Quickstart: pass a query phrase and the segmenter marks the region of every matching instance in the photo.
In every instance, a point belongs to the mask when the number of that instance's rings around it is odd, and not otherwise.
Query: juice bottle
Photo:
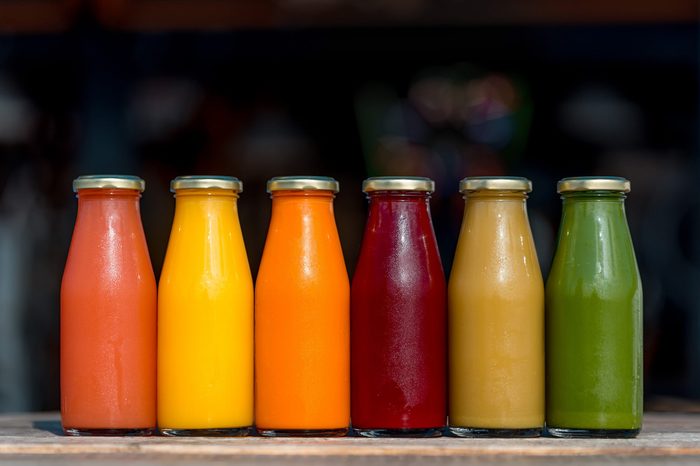
[[[170,184],[176,200],[175,216],[159,285],[158,372],[158,423],[161,433],[168,435],[222,435],[239,436],[249,433],[253,424],[253,284],[237,212],[237,201],[243,185],[237,178],[220,176],[186,176],[175,178]]]
[[[268,181],[267,188],[272,198],[272,216],[256,283],[255,298],[255,414],[258,431],[265,436],[298,435],[343,435],[348,431],[349,417],[349,283],[333,212],[333,198],[340,188],[336,180],[325,177],[277,177]]]
[[[139,199],[145,187],[144,181],[136,176],[82,176],[73,181],[73,187],[78,199],[78,212],[61,286],[61,322],[60,358],[61,410],[63,429],[67,435],[130,435],[149,434],[154,430],[156,422],[156,284],[139,212]]]
[[[624,178],[610,177],[563,178],[557,185],[563,201],[563,208],[558,244],[546,288],[547,310],[547,410],[546,417],[548,433],[560,437],[633,437],[640,431],[642,419],[642,287],[624,208],[625,195],[630,191],[630,182]]]
[[[531,182],[525,178],[509,177],[474,177],[463,179],[459,185],[465,199],[465,212],[448,287],[449,341],[449,421],[451,433],[460,436],[497,436],[520,437],[541,435],[544,419],[544,287],[526,210],[527,193],[531,191]]]
[[[356,271],[353,278],[351,296],[351,415],[353,427],[360,435],[372,437],[389,436],[405,436],[424,437],[441,435],[446,419],[446,285],[429,210],[430,195],[434,190],[434,182],[427,178],[376,177],[365,180],[362,190],[368,194],[369,212]]]

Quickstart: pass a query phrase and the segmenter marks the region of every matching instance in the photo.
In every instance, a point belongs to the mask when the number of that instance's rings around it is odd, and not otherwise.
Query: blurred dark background
[[[178,174],[222,174],[240,177],[246,187],[240,201],[240,216],[253,274],[257,272],[271,209],[264,182],[272,176],[298,174],[329,175],[342,182],[335,212],[349,272],[353,273],[366,213],[361,180],[375,175],[423,175],[435,179],[438,187],[431,205],[445,270],[449,273],[464,204],[456,190],[461,177],[477,175],[522,175],[534,180],[528,208],[544,276],[548,274],[561,207],[554,183],[564,175],[618,175],[633,180],[627,208],[645,292],[645,375],[648,409],[697,409],[700,398],[700,105],[698,4],[688,0],[563,2],[552,0],[515,1],[385,0],[370,2],[335,0],[0,0],[0,411],[58,410],[59,286],[77,208],[70,182],[79,174],[132,173],[146,179],[142,216],[155,272],[159,276],[175,205],[167,185]]]

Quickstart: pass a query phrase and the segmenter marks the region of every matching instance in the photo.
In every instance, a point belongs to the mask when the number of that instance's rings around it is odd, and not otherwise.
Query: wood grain
[[[447,437],[432,439],[368,439],[352,437],[343,438],[271,439],[256,437],[239,438],[93,437],[66,437],[61,434],[59,416],[55,413],[0,416],[0,464],[112,464],[127,460],[142,464],[207,463],[266,464],[354,465],[420,463],[427,461],[436,464],[475,464],[481,461],[511,464],[594,464],[605,461],[617,464],[700,464],[700,414],[647,413],[642,434],[637,439],[585,439],[573,440],[546,438],[532,439],[463,439]]]

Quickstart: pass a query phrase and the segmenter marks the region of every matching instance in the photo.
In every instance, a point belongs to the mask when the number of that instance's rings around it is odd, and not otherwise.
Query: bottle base
[[[225,428],[184,429],[159,428],[160,435],[175,437],[195,437],[199,436],[204,437],[242,437],[250,435],[253,433],[253,426],[249,426],[245,427]]]
[[[96,428],[70,428],[64,427],[63,430],[65,435],[70,436],[83,436],[87,437],[92,436],[153,436],[156,432],[156,428],[116,428],[112,429]]]
[[[362,437],[375,438],[397,437],[410,438],[431,438],[443,436],[443,428],[419,428],[397,429],[375,429],[353,428],[353,432]]]
[[[347,435],[349,428],[329,429],[267,429],[258,427],[258,434],[264,437],[341,437]]]
[[[632,429],[586,429],[570,428],[546,427],[546,433],[550,436],[560,438],[632,438],[637,436],[640,432],[642,428]]]
[[[447,428],[451,435],[459,437],[472,438],[492,438],[496,437],[505,438],[533,438],[542,436],[544,428],[540,427],[516,429],[502,428],[488,428],[466,427],[455,427],[451,426]]]

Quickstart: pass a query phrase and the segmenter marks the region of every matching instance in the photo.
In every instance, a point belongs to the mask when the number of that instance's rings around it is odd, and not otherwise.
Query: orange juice
[[[242,192],[242,184],[237,178],[188,176],[175,178],[170,185],[176,197],[176,211],[159,287],[158,370],[158,423],[161,433],[168,435],[246,435],[253,424],[253,284],[237,212],[238,193]]]
[[[449,340],[449,426],[453,434],[467,436],[540,436],[544,421],[544,287],[526,211],[526,193],[531,190],[531,183],[523,178],[476,177],[463,179],[459,190],[465,194],[465,212],[448,288]]]
[[[255,405],[255,414],[258,431],[263,435],[342,435],[348,431],[349,418],[349,282],[333,213],[333,199],[339,184],[330,177],[279,177],[268,181],[268,190],[272,195],[272,216],[255,288]]]
[[[156,285],[139,212],[139,198],[145,186],[141,178],[125,176],[84,176],[75,180],[73,186],[78,196],[78,213],[61,286],[61,411],[63,428],[68,435],[108,435],[149,434],[156,426]]]

